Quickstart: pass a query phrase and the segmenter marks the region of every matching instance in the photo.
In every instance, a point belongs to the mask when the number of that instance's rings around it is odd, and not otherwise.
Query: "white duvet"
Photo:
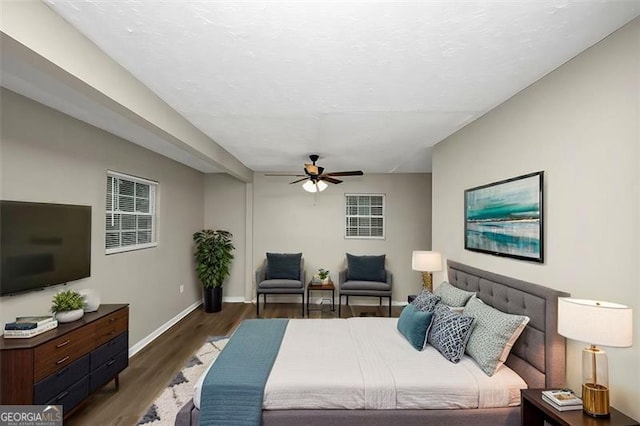
[[[491,378],[482,372],[473,359],[466,355],[458,365],[447,361],[439,352],[429,345],[422,351],[416,351],[396,329],[397,318],[369,318],[329,319],[290,319],[279,352],[266,385],[263,403],[263,409],[437,409],[484,408],[515,406],[520,404],[520,389],[527,387],[523,379],[504,365]],[[201,379],[195,387],[194,404],[199,408],[201,385]]]

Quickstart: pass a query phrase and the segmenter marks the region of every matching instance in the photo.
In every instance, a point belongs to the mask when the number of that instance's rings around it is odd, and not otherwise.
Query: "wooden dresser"
[[[82,319],[69,323],[61,324],[55,329],[28,339],[0,339],[0,405],[21,405],[40,404],[63,405],[65,417],[91,393],[114,379],[118,387],[118,374],[128,366],[128,325],[129,309],[127,304],[104,304],[95,312],[85,314]]]

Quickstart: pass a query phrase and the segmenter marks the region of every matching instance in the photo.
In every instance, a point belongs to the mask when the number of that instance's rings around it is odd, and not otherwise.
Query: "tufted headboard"
[[[530,321],[514,346],[505,364],[518,373],[527,383],[530,388],[559,387],[565,384],[565,339],[557,333],[557,323],[558,297],[570,296],[567,293],[471,267],[448,259],[448,279],[451,284],[464,290],[476,292],[477,296],[488,305],[507,313],[525,315],[529,317]]]

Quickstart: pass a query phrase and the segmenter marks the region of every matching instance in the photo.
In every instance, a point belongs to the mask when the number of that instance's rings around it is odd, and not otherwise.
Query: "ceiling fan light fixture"
[[[324,191],[328,186],[325,182],[321,181],[314,182],[311,180],[307,180],[302,186],[304,190],[311,193],[320,192]]]

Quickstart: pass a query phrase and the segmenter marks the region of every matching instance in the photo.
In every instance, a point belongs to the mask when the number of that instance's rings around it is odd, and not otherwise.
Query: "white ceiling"
[[[318,153],[328,171],[359,169],[369,172],[422,172],[431,170],[431,147],[639,15],[640,1],[549,1],[301,2],[130,1],[45,0],[50,7],[193,124],[254,171],[299,171],[309,153]]]

